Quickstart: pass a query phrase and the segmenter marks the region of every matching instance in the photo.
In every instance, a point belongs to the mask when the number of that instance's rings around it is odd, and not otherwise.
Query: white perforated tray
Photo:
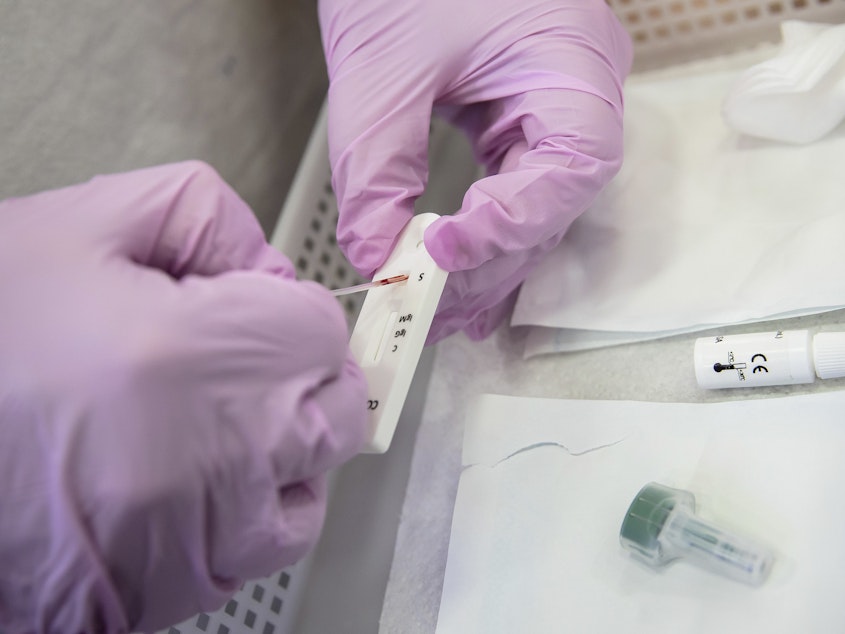
[[[635,50],[635,70],[650,69],[747,48],[764,41],[777,42],[779,38],[779,23],[786,19],[831,22],[845,22],[845,0],[607,0],[631,35]],[[326,119],[324,110],[318,120],[294,183],[271,240],[272,244],[291,258],[301,278],[315,280],[333,289],[362,282],[340,252],[335,241],[337,206],[332,190],[326,139]],[[315,589],[311,579],[320,571],[313,569],[316,558],[312,555],[293,567],[261,580],[249,582],[219,612],[198,615],[176,626],[163,630],[161,634],[223,634],[249,632],[264,634],[287,634],[318,631],[309,622],[313,615],[299,613],[306,592],[325,592],[324,582]],[[432,135],[432,148],[439,147],[432,165],[431,189],[438,187],[438,170],[453,177],[456,171],[464,178],[475,171],[475,167],[467,164],[469,154],[451,130],[435,122]],[[326,601],[315,602],[325,611],[338,611],[333,620],[348,626],[337,630],[346,633],[370,631],[357,626],[352,610],[365,609],[380,611],[380,605],[343,607],[326,596]],[[352,295],[342,301],[351,325],[363,300],[363,295]],[[355,473],[379,473],[369,482],[354,483],[378,496],[385,474],[376,470]],[[423,210],[444,211],[438,192],[429,192]],[[355,537],[349,534],[349,548],[355,549]],[[384,547],[389,549],[392,554],[393,542],[385,539]],[[349,579],[354,579],[355,571],[349,571]],[[343,586],[344,580],[338,579],[336,585]],[[398,522],[398,512],[392,520]]]
[[[635,52],[635,70],[654,68],[719,54],[734,52],[762,42],[779,42],[779,24],[786,19],[826,22],[842,22],[845,14],[845,0],[608,0],[609,4],[632,36]]]

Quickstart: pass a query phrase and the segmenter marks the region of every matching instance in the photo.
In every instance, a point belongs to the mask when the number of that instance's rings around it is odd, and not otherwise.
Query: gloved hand
[[[246,579],[267,575],[295,561],[315,542],[323,519],[326,494],[322,474],[356,453],[364,441],[366,388],[362,373],[348,355],[346,322],[335,299],[317,284],[296,282],[288,260],[268,246],[250,210],[212,169],[200,163],[184,163],[94,179],[86,184],[0,202],[0,632],[122,632],[154,629],[220,606]]]
[[[429,339],[433,341],[462,328],[474,339],[488,335],[509,311],[517,288],[542,255],[558,243],[572,221],[586,209],[620,166],[622,153],[622,81],[629,71],[631,55],[630,39],[603,0],[320,0],[319,11],[329,76],[329,141],[334,187],[340,207],[338,242],[357,270],[368,277],[384,262],[426,184],[428,132],[433,108],[466,131],[489,175],[469,188],[458,214],[437,220],[425,233],[425,245],[439,266],[451,272]]]

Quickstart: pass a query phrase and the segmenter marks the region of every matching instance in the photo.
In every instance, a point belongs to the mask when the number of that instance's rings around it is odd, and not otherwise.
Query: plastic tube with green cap
[[[641,489],[630,505],[622,524],[620,538],[622,546],[648,565],[656,568],[678,558],[684,558],[723,575],[754,586],[762,584],[768,575],[774,561],[773,552],[746,538],[729,533],[702,520],[695,515],[695,499],[692,493],[651,482]]]

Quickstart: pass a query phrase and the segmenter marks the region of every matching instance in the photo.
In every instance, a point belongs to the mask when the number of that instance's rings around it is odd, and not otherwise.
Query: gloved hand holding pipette
[[[365,441],[366,387],[360,369],[349,359],[345,318],[336,300],[323,286],[295,281],[291,263],[268,245],[252,212],[209,166],[186,163],[97,178],[85,184],[0,203],[0,630],[11,632],[107,632],[150,631],[220,606],[247,579],[266,576],[297,560],[317,540],[325,508],[324,473],[357,453]]]
[[[319,9],[330,82],[329,107],[329,140],[335,190],[340,208],[338,242],[355,267],[368,278],[386,260],[426,183],[428,134],[432,109],[465,130],[490,176],[472,185],[456,215],[440,219],[425,233],[425,245],[440,267],[451,272],[428,340],[435,341],[463,328],[474,339],[488,335],[508,313],[519,284],[618,170],[622,157],[622,82],[631,65],[630,39],[603,0],[468,0],[456,4],[447,0],[321,0]]]
[[[296,282],[288,260],[268,247],[250,211],[209,167],[182,164],[99,178],[83,185],[0,202],[0,629],[11,631],[147,631],[221,605],[245,580],[268,574],[299,558],[317,538],[326,501],[321,474],[355,454],[365,442],[366,388],[360,370],[349,358],[346,323],[334,297],[315,284]],[[360,272],[370,275],[387,259],[426,182],[428,129],[433,108],[467,132],[490,175],[470,188],[457,215],[440,219],[425,232],[425,245],[440,267],[451,272],[430,340],[464,329],[473,337],[484,337],[501,321],[520,282],[615,173],[622,159],[622,83],[631,62],[630,40],[602,0],[323,0],[320,15],[330,81],[330,141],[335,190],[340,204],[339,242]]]

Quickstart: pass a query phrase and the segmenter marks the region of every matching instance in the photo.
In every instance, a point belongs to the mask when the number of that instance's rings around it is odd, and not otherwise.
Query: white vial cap
[[[813,338],[814,362],[817,375],[822,379],[827,379],[845,377],[845,332],[817,333]]]

